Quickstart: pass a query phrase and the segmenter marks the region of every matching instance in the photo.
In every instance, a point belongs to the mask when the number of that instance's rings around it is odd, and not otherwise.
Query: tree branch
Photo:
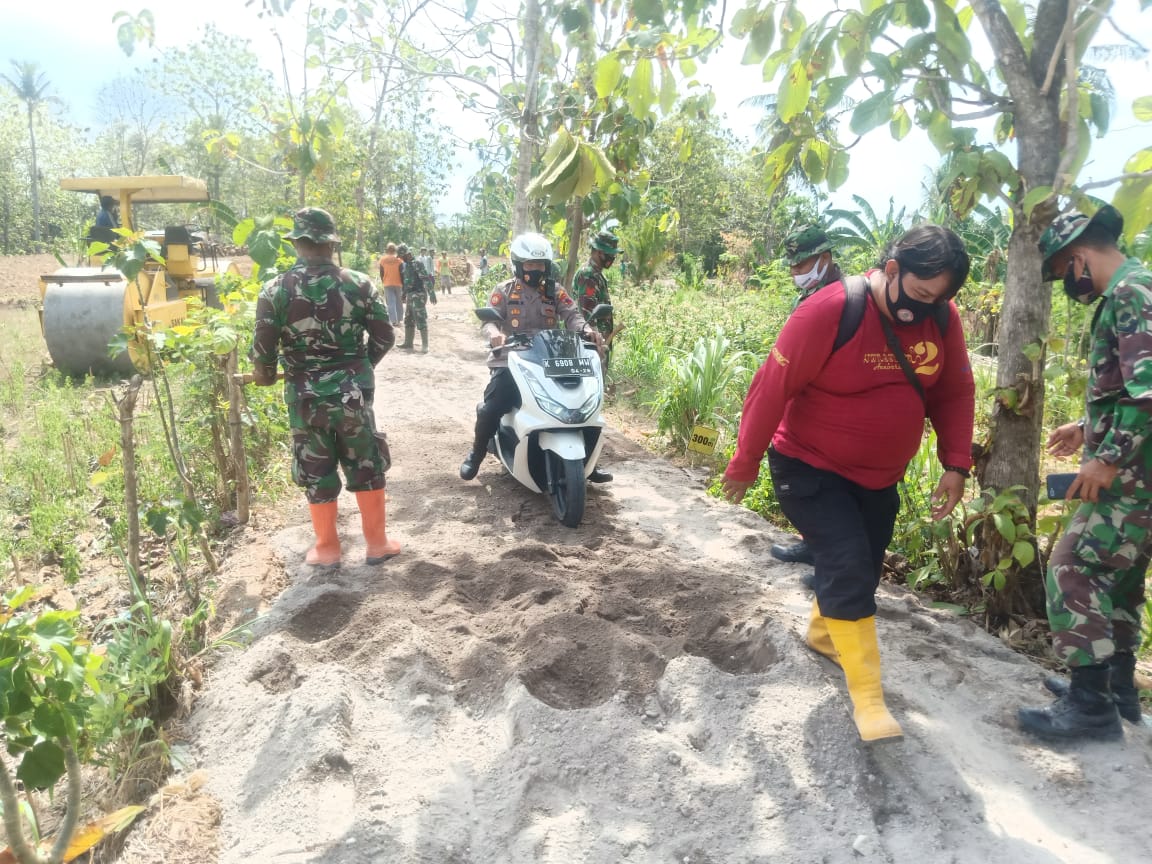
[[[65,813],[58,828],[56,840],[51,850],[49,862],[61,862],[74,834],[80,813],[82,794],[81,764],[73,746],[67,742],[62,743],[67,771],[67,792]]]
[[[1070,0],[1040,0],[1037,5],[1034,28],[1033,42],[1029,66],[1034,83],[1039,87],[1043,81],[1042,92],[1048,93],[1052,85],[1046,73],[1052,68],[1052,58],[1060,56],[1060,44],[1064,36],[1065,22],[1069,17],[1068,6]]]
[[[42,860],[25,838],[21,821],[18,794],[9,774],[7,765],[0,753],[0,802],[3,806],[3,821],[8,841],[20,864],[42,864]]]
[[[921,73],[914,74],[907,72],[902,73],[902,78],[911,81],[923,81],[953,85],[964,89],[973,90],[985,100],[981,102],[953,97],[953,101],[965,102],[969,104],[985,104],[989,102],[1001,106],[1003,110],[1013,110],[1014,106],[1013,100],[966,79],[957,79],[924,69]]]
[[[1104,187],[1128,180],[1152,180],[1152,170],[1141,172],[1131,172],[1122,174],[1106,180],[1096,181],[1082,184],[1078,184],[1077,188],[1081,190]]]
[[[1063,148],[1054,178],[1057,183],[1069,172],[1077,156],[1078,110],[1078,82],[1075,28],[1063,44],[1064,49],[1066,98],[1065,139]],[[1073,18],[1079,4],[1078,0],[1071,0],[1068,11],[1069,19]],[[1069,185],[1073,178],[1068,177]]]
[[[1045,97],[1049,93],[1054,81],[1059,65],[1059,61],[1063,55],[1062,49],[1072,37],[1075,31],[1074,22],[1076,4],[1072,3],[1068,7],[1064,24],[1057,41],[1054,45],[1044,81],[1040,89],[1040,94]]]
[[[951,120],[956,121],[965,121],[990,117],[999,115],[1003,113],[1003,109],[996,107],[992,107],[981,111],[968,113],[966,114],[957,114],[947,109],[937,108]]]
[[[995,0],[971,0],[971,7],[981,22],[997,59],[997,67],[1012,97],[1023,111],[1037,109],[1041,96],[1029,73],[1029,60],[1018,37],[1000,3]]]

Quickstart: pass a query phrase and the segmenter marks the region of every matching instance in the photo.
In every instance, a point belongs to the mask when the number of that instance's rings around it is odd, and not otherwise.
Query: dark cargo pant
[[[428,324],[427,310],[428,294],[422,292],[413,292],[405,294],[405,312],[404,316],[405,336],[405,345],[412,345],[415,330],[426,335]]]
[[[289,407],[289,418],[293,439],[293,457],[292,475],[295,483],[304,488],[308,501],[315,504],[334,501],[342,488],[337,466],[343,469],[347,490],[354,492],[385,488],[385,473],[391,465],[386,436],[376,430],[372,404],[373,392],[365,389],[360,396],[354,393],[326,399],[308,397]]]
[[[881,577],[885,551],[892,537],[900,503],[896,485],[877,490],[868,489],[836,473],[816,468],[801,460],[789,457],[770,448],[769,465],[776,497],[784,513],[806,541],[815,561],[813,585],[821,614],[827,618],[855,621],[876,615],[875,593]]]
[[[1139,647],[1141,618],[1145,593],[1145,576],[1152,553],[1152,500],[1116,497],[1102,492],[1098,503],[1081,502],[1064,534],[1051,555],[1046,578],[1048,614],[1055,654],[1071,668],[1107,661],[1116,651],[1132,651]]]

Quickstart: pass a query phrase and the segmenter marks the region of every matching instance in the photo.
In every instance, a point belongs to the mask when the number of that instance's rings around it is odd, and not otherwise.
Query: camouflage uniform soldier
[[[405,340],[399,347],[406,350],[412,350],[415,330],[419,331],[422,344],[421,352],[426,354],[428,350],[428,322],[426,305],[429,300],[435,305],[437,301],[433,283],[433,278],[420,259],[415,258],[407,246],[402,244],[398,249],[398,254],[404,263],[402,267],[403,295],[405,306],[404,320]]]
[[[612,232],[602,231],[590,237],[589,244],[591,250],[588,264],[576,272],[573,283],[573,293],[578,297],[585,319],[599,304],[611,304],[607,281],[602,271],[612,267],[619,250],[619,240]],[[613,315],[608,315],[592,324],[604,337],[606,348],[604,369],[607,370],[611,355],[611,343],[609,339],[614,329]],[[612,482],[613,475],[597,466],[587,478],[589,482],[598,483]]]
[[[605,269],[611,268],[618,254],[618,238],[607,230],[590,237],[589,244],[591,250],[588,264],[576,272],[573,283],[573,293],[580,298],[581,307],[586,318],[598,304],[611,304],[607,281],[603,273]],[[593,324],[606,339],[614,329],[612,316],[610,315]]]
[[[332,261],[333,245],[340,242],[331,216],[320,208],[306,208],[296,212],[293,229],[287,236],[296,248],[298,261],[291,269],[263,286],[257,302],[255,332],[251,351],[255,384],[269,386],[275,382],[277,362],[284,364],[284,391],[293,439],[293,480],[305,489],[317,542],[304,557],[309,566],[338,567],[341,553],[337,527],[337,500],[341,487],[337,466],[343,469],[348,490],[356,494],[366,545],[366,564],[377,564],[399,553],[400,545],[386,537],[385,475],[390,463],[385,436],[376,430],[373,410],[374,368],[394,343],[394,333],[380,296],[366,275],[341,268]]]
[[[1071,670],[1071,681],[1049,680],[1048,685],[1060,698],[1047,708],[1019,710],[1020,728],[1046,738],[1121,738],[1120,716],[1138,724],[1142,717],[1134,679],[1135,651],[1139,645],[1145,574],[1152,552],[1152,365],[1152,272],[1116,248],[1124,220],[1114,208],[1105,204],[1092,217],[1076,210],[1059,217],[1040,239],[1044,280],[1062,279],[1066,295],[1085,304],[1101,300],[1093,321],[1085,419],[1056,428],[1047,440],[1050,454],[1070,456],[1083,446],[1081,467],[1066,496],[1083,498],[1050,558],[1045,587],[1054,651]]]
[[[785,240],[785,253],[795,285],[800,294],[795,303],[794,308],[822,287],[842,280],[842,274],[832,255],[833,245],[825,230],[813,225],[804,225],[791,233]]]
[[[793,311],[802,302],[824,286],[842,281],[842,274],[832,255],[833,244],[824,230],[814,225],[803,225],[791,233],[785,240],[786,259],[796,287],[800,294],[793,306]],[[806,542],[802,538],[798,543],[772,544],[771,554],[779,560],[790,563],[814,564],[814,558]],[[803,580],[807,586],[812,574],[808,572]]]

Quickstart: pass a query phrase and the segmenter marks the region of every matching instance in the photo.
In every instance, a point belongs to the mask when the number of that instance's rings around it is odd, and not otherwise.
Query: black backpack
[[[836,352],[852,338],[861,324],[867,304],[867,295],[869,288],[867,277],[859,275],[844,279],[845,301],[831,353]],[[946,335],[950,318],[950,310],[948,304],[936,304],[932,315],[943,338]]]

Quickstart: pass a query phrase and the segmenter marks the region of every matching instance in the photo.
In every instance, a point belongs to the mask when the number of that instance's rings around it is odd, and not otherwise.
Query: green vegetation
[[[650,411],[668,449],[682,452],[694,424],[716,426],[729,453],[747,383],[791,310],[796,294],[779,252],[783,238],[800,222],[824,221],[838,237],[844,272],[861,272],[901,232],[919,220],[946,224],[966,238],[976,266],[959,302],[978,369],[979,441],[989,452],[981,488],[949,519],[931,522],[929,500],[940,471],[928,435],[901,489],[904,506],[892,547],[907,559],[906,581],[993,622],[1038,614],[1038,575],[1061,525],[1060,511],[1037,497],[1040,431],[1080,414],[1090,309],[1060,301],[1037,278],[1036,239],[1062,205],[1091,203],[1076,177],[1110,118],[1107,73],[1084,62],[1112,3],[1065,7],[1050,0],[1035,3],[845,2],[810,22],[794,0],[595,2],[524,0],[514,25],[486,4],[407,4],[391,0],[313,4],[261,0],[248,24],[274,33],[280,56],[258,57],[246,38],[211,27],[129,75],[102,83],[92,133],[56,101],[52,68],[24,60],[0,79],[0,253],[76,251],[97,210],[94,198],[61,192],[57,180],[68,175],[184,173],[206,180],[216,207],[156,210],[149,218],[209,228],[215,244],[243,246],[265,271],[275,267],[286,215],[303,204],[330,208],[343,235],[345,264],[368,270],[388,240],[496,252],[513,232],[540,226],[574,267],[587,228],[617,225],[625,254],[609,276],[620,324],[611,367],[617,392]],[[76,760],[100,761],[120,779],[165,756],[153,724],[187,665],[208,644],[215,545],[235,520],[242,465],[267,500],[285,489],[286,418],[276,388],[247,390],[239,414],[247,450],[235,450],[229,427],[235,350],[249,341],[256,281],[227,280],[218,286],[224,310],[195,307],[183,325],[162,332],[143,327],[152,368],[133,412],[137,384],[71,380],[34,369],[40,343],[34,316],[22,316],[0,363],[0,558],[15,580],[112,581],[118,597],[103,622],[46,610],[27,590],[10,593],[0,611],[0,709],[29,787],[50,788]],[[855,138],[885,127],[897,141],[920,125],[940,154],[934,178],[917,212],[857,197],[855,209],[829,209],[825,194],[849,180],[852,140],[838,140],[844,118]],[[775,89],[755,101],[767,114],[752,148],[716,127],[712,93],[696,79],[698,64],[734,38]],[[455,215],[437,224],[435,204],[447,186],[453,135],[430,100],[437,88],[450,88],[464,110],[482,115],[489,132],[468,144],[482,163]],[[1114,173],[1124,177],[1115,201],[1127,216],[1130,249],[1149,260],[1152,151],[1145,147]],[[126,53],[155,46],[155,20],[145,9],[116,15],[108,33]],[[766,471],[745,502],[770,519],[781,519]],[[506,275],[495,270],[471,289],[477,303]],[[32,821],[5,796],[6,828]],[[1152,96],[1133,105],[1137,121],[1152,120]],[[130,429],[135,470],[126,469],[125,423]],[[989,135],[965,122],[993,117]],[[980,63],[995,55],[995,75]]]
[[[60,836],[71,831],[85,806],[80,799],[79,767],[88,762],[105,767],[121,801],[138,800],[164,772],[168,754],[155,723],[170,707],[184,677],[210,643],[215,546],[237,521],[237,459],[244,458],[249,476],[267,500],[288,486],[282,463],[288,438],[285,411],[278,388],[248,388],[240,415],[246,428],[244,453],[234,452],[227,427],[231,357],[250,343],[258,282],[233,277],[220,282],[223,310],[194,303],[184,323],[170,330],[146,333],[152,352],[149,383],[130,420],[133,460],[125,459],[122,424],[124,393],[140,386],[70,380],[54,370],[35,378],[18,358],[9,363],[0,377],[0,425],[6,436],[0,451],[0,556],[18,583],[31,577],[76,586],[108,612],[104,621],[85,621],[78,612],[57,612],[39,602],[36,585],[7,593],[0,608],[0,711],[19,778],[29,790],[49,789],[67,775],[67,820]],[[0,781],[0,800],[11,819],[5,826],[17,855],[20,825],[38,837],[35,820]],[[134,521],[145,526],[139,541],[131,536]],[[0,764],[0,778],[8,780],[7,766]],[[42,860],[60,861],[55,851]],[[19,861],[40,861],[29,853]]]

